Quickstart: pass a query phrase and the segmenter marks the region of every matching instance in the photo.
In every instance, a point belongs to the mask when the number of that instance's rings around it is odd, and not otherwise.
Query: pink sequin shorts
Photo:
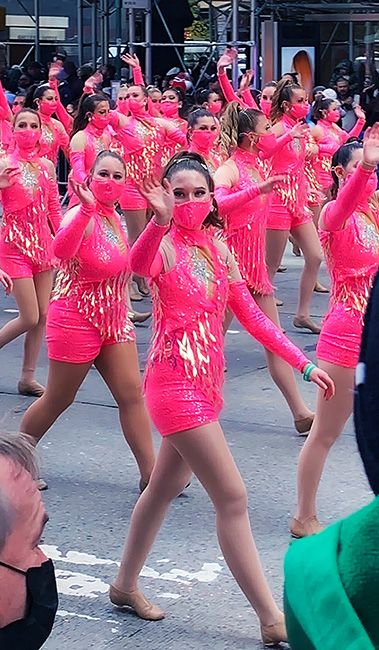
[[[31,278],[38,274],[53,269],[52,263],[35,264],[31,258],[20,251],[14,244],[5,242],[0,239],[0,268],[7,273],[12,279]]]
[[[159,433],[164,436],[199,427],[217,421],[219,413],[215,407],[209,400],[204,393],[197,388],[186,378],[181,376],[180,371],[171,371],[171,377],[167,377],[167,368],[164,364],[156,363],[153,368],[149,368],[145,380],[145,399],[152,420]]]
[[[324,361],[340,366],[348,368],[355,368],[359,360],[359,356],[362,332],[362,318],[360,313],[352,310],[346,311],[344,305],[339,303],[328,313],[324,320],[317,347],[317,358]]]
[[[127,180],[123,193],[119,201],[120,206],[122,210],[146,210],[148,206],[146,199],[142,195],[139,191],[135,183]]]
[[[48,311],[46,330],[46,337],[49,359],[64,362],[76,364],[82,364],[94,361],[100,353],[103,346],[112,345],[122,342],[117,340],[113,337],[104,339],[98,329],[87,320],[67,298],[61,298],[50,303]]]
[[[267,229],[276,230],[282,230],[291,231],[304,224],[312,221],[312,215],[310,211],[304,209],[304,206],[299,206],[299,212],[295,215],[292,214],[283,203],[278,200],[276,196],[273,196],[269,207],[267,221]]]

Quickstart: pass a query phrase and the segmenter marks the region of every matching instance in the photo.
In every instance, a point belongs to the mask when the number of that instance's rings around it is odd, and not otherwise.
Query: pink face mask
[[[97,130],[102,131],[109,125],[111,117],[109,113],[105,115],[95,114],[94,113],[90,121],[91,125],[93,125]]]
[[[271,111],[272,103],[270,100],[264,99],[262,98],[260,101],[260,108],[261,110],[268,119],[270,116]]]
[[[218,136],[217,131],[193,130],[191,138],[192,142],[196,149],[204,152],[212,149]]]
[[[256,146],[258,150],[263,152],[264,153],[270,153],[274,148],[276,144],[276,138],[274,134],[269,134],[265,135],[260,135],[256,143]]]
[[[103,180],[97,179],[92,179],[89,186],[94,196],[99,203],[114,203],[120,199],[122,193],[124,188],[124,184],[117,181],[113,179],[107,179]]]
[[[130,111],[129,108],[129,101],[128,99],[124,99],[122,100],[118,99],[117,102],[117,110],[121,113],[125,115],[128,115]]]
[[[294,119],[299,120],[304,119],[307,115],[309,111],[309,105],[306,101],[306,103],[296,104],[292,105],[290,110],[290,114]]]
[[[12,112],[14,115],[18,114],[23,107],[21,104],[13,104],[12,108]]]
[[[15,141],[17,145],[20,150],[32,150],[37,144],[41,136],[41,131],[38,129],[24,129],[26,130],[14,131],[13,136]]]
[[[329,111],[326,116],[326,120],[331,123],[335,123],[339,121],[341,117],[340,112],[338,109],[334,109],[336,110]]]
[[[133,98],[129,98],[129,109],[131,114],[136,117],[141,116],[146,114],[146,110],[145,103],[139,100],[137,100]]]
[[[216,100],[218,101],[212,102],[208,105],[208,109],[213,115],[217,115],[222,109],[222,101],[220,100]]]
[[[211,201],[189,201],[181,204],[176,204],[174,208],[173,219],[176,226],[188,230],[200,230],[206,217],[210,214],[212,206]]]
[[[166,101],[162,101],[159,105],[160,111],[163,116],[167,118],[177,118],[179,115],[179,106],[177,102]]]
[[[58,102],[56,101],[52,101],[42,100],[40,103],[39,109],[42,114],[46,116],[50,116],[56,112],[58,106]]]

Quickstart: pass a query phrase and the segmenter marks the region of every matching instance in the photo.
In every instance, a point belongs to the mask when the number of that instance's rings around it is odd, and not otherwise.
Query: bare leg
[[[174,434],[164,439],[162,447],[163,459],[160,452],[148,489],[140,498],[133,513],[130,530],[119,574],[115,583],[117,588],[123,591],[135,589],[139,574],[161,524],[169,503],[184,486],[189,476],[188,466],[194,472],[208,493],[216,509],[217,532],[221,548],[229,567],[242,590],[256,611],[263,625],[272,625],[280,619],[281,614],[274,601],[262,569],[259,557],[252,534],[247,509],[247,499],[246,490],[228,446],[219,423],[215,422],[198,428]],[[166,445],[172,445],[182,459],[183,466],[175,455],[169,456]],[[161,464],[165,461],[167,465],[165,471],[161,471]]]
[[[39,319],[39,310],[37,297],[34,282],[32,278],[20,278],[13,281],[14,287],[13,294],[19,310],[19,316],[6,323],[0,330],[0,349],[21,335],[37,326]]]
[[[92,362],[84,364],[73,364],[50,360],[49,365],[49,371],[47,385],[44,395],[33,403],[27,410],[22,419],[20,426],[21,431],[30,435],[35,439],[36,444],[62,413],[71,405],[75,398],[77,392],[92,365]]]
[[[46,317],[53,281],[53,275],[52,271],[45,271],[34,276],[34,283],[39,311],[39,317],[38,324],[33,328],[28,331],[25,338],[23,366],[20,381],[24,384],[31,384],[34,379],[36,366],[42,343],[45,330]]]
[[[288,231],[267,229],[266,234],[266,261],[269,275],[272,282],[274,278],[277,270],[281,263],[285,249],[289,233]]]
[[[102,376],[109,388],[119,408],[120,421],[125,438],[133,453],[137,462],[143,482],[148,483],[152,472],[155,460],[155,456],[152,441],[151,428],[142,393],[141,380],[138,358],[137,348],[134,343],[112,345],[104,346],[95,362],[96,367]]]
[[[336,390],[335,397],[330,401],[325,401],[321,390],[318,390],[316,413],[315,419],[309,436],[300,454],[298,469],[298,502],[296,519],[302,523],[308,518],[316,515],[316,497],[322,474],[329,451],[341,433],[352,411],[354,382],[354,370],[325,362],[320,360],[318,366],[326,371],[334,381]]]
[[[293,370],[290,365],[277,356],[265,349],[269,371],[273,380],[276,384],[286,400],[295,420],[301,420],[312,416],[312,413],[303,400],[300,394]],[[261,309],[279,328],[280,324],[277,308],[273,296],[267,296],[253,295],[256,302]]]
[[[312,323],[310,316],[311,301],[320,265],[323,257],[319,238],[313,222],[308,222],[295,229],[293,233],[303,253],[304,259],[304,267],[300,281],[299,300],[295,320],[300,324]]]

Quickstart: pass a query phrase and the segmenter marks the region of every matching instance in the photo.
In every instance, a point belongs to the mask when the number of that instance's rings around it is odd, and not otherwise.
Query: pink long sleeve
[[[55,235],[60,226],[62,218],[62,213],[59,194],[57,182],[50,178],[49,181],[49,187],[48,210],[48,217],[52,230]]]
[[[359,118],[354,126],[350,131],[346,133],[346,138],[345,142],[349,139],[351,138],[358,137],[363,129],[365,125],[365,119],[363,118]]]
[[[270,158],[274,155],[279,151],[293,139],[291,134],[292,133],[288,132],[278,137],[277,136],[275,145],[268,151],[264,153],[260,151],[259,157],[263,160]]]
[[[167,134],[167,139],[173,143],[180,145],[181,147],[185,147],[187,143],[187,138],[185,133],[180,129],[178,128],[174,128],[176,129],[171,129],[166,132]]]
[[[12,114],[10,109],[8,103],[3,87],[0,80],[0,110],[1,108],[0,115],[0,119],[4,119],[5,120],[12,121]]]
[[[61,130],[60,134],[59,135],[59,146],[63,151],[68,158],[69,156],[69,147],[70,139],[68,134],[66,130]]]
[[[336,200],[326,205],[322,213],[322,218],[323,230],[334,232],[340,230],[346,221],[354,212],[362,199],[367,182],[374,171],[365,169],[359,164],[354,173],[344,186],[339,191]]]
[[[257,197],[260,193],[260,189],[256,184],[237,192],[231,192],[231,188],[221,185],[215,189],[215,197],[218,205],[220,216],[224,216],[236,209],[240,208],[241,206]]]
[[[72,168],[73,176],[74,180],[78,183],[82,183],[87,179],[87,174],[85,164],[85,151],[74,151],[76,152],[70,151],[70,163]]]
[[[260,109],[257,104],[249,88],[245,89],[247,90],[242,91],[242,97],[247,106],[249,106],[249,107],[260,111]]]
[[[85,231],[91,219],[95,213],[95,206],[91,205],[81,205],[79,209],[71,221],[59,228],[53,243],[53,249],[56,257],[63,260],[68,260],[75,256],[82,242]]]
[[[58,104],[57,105],[56,115],[63,126],[67,134],[71,133],[73,125],[73,119],[66,110],[61,102],[60,98],[59,91],[58,83],[56,79],[51,79],[49,82],[50,87],[55,91]]]
[[[140,66],[137,66],[133,68],[133,78],[134,84],[138,85],[145,86],[145,82],[143,77],[142,70]]]
[[[227,75],[225,69],[218,69],[218,78],[220,85],[222,91],[226,99],[229,103],[237,101],[244,109],[249,108],[249,105],[244,102],[241,98],[237,96]]]
[[[328,155],[334,155],[334,154],[336,150],[336,142],[333,138],[329,138],[323,142],[322,141],[318,141],[316,142],[319,149],[319,154],[327,156]]]
[[[163,267],[163,260],[159,251],[159,247],[164,236],[167,233],[169,226],[165,227],[158,225],[153,218],[149,223],[133,245],[130,251],[130,260],[131,270],[138,275],[144,277],[155,277],[159,274]]]
[[[294,368],[302,372],[309,361],[300,349],[295,346],[282,332],[259,308],[252,297],[245,282],[230,282],[229,289],[228,305],[236,317],[249,333],[266,348],[273,353],[280,357]]]

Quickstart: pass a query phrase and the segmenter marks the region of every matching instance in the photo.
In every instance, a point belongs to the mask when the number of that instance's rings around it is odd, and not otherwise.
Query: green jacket
[[[287,553],[285,560],[285,579],[284,598],[286,622],[291,650],[379,650],[379,496],[372,503],[317,535],[294,542]]]

